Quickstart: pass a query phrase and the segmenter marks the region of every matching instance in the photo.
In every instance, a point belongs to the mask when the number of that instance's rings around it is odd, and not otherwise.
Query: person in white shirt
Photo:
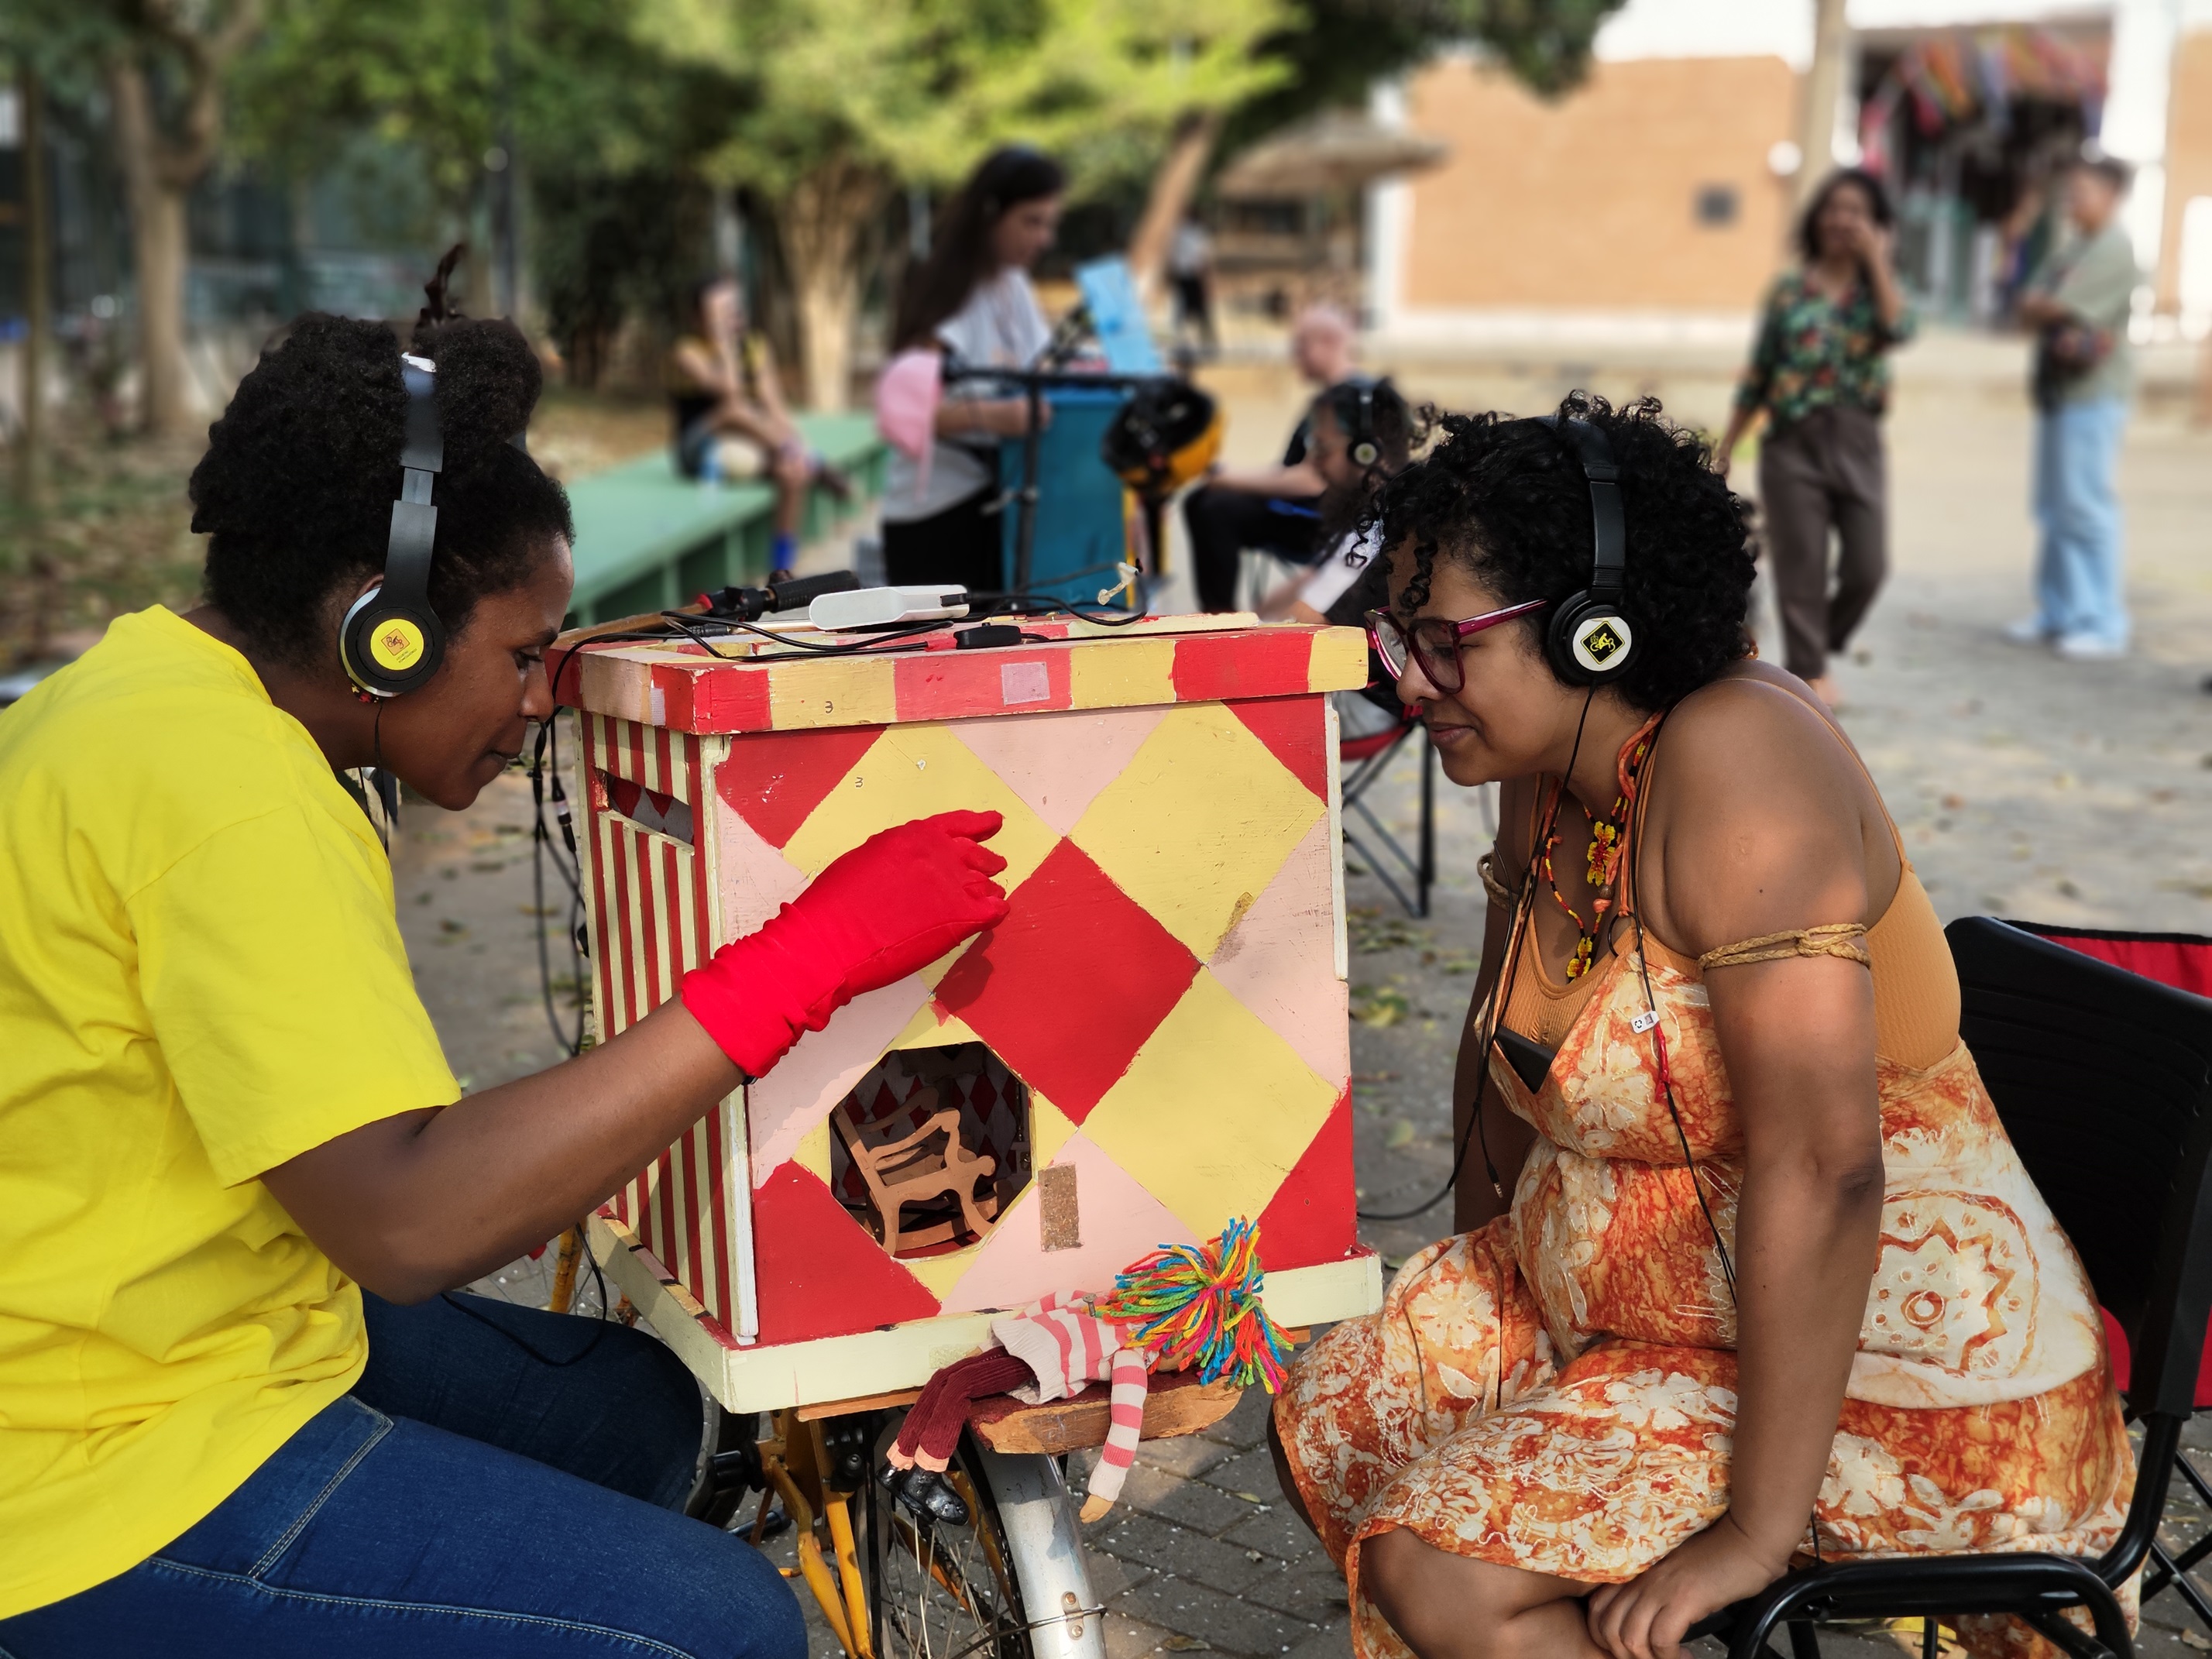
[[[1187,330],[1194,331],[1204,353],[1210,357],[1218,351],[1218,344],[1212,314],[1211,285],[1212,265],[1212,239],[1194,210],[1176,227],[1170,240],[1167,264],[1175,304],[1175,330],[1179,341]]]
[[[1030,283],[1029,270],[1054,242],[1066,179],[1060,165],[1035,149],[1012,146],[986,157],[945,210],[928,257],[911,276],[894,331],[894,352],[935,347],[951,365],[1024,369],[1034,364],[1050,342],[1051,331]],[[951,381],[936,414],[927,468],[895,448],[890,458],[882,514],[886,580],[895,586],[960,583],[977,592],[1005,588],[1001,517],[988,511],[999,493],[997,451],[1001,440],[1026,435],[1029,406],[1015,388],[978,380]]]

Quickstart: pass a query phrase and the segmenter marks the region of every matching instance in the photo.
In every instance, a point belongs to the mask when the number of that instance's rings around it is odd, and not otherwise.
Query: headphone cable
[[[1671,1120],[1692,1180],[1694,1194],[1713,1241],[1732,1304],[1737,1300],[1736,1281],[1733,1264],[1709,1204],[1673,1091],[1663,1028],[1660,1022],[1650,977],[1639,902],[1628,914],[1635,929],[1638,966],[1649,1012],[1658,1077]],[[1637,872],[1640,866],[1641,839],[1632,833],[1628,873],[1631,894],[1638,894]],[[1646,777],[1665,723],[1673,709],[1664,710],[1653,731],[1644,764]]]
[[[1435,1194],[1413,1209],[1391,1212],[1356,1210],[1358,1219],[1383,1222],[1407,1220],[1425,1213],[1454,1191],[1471,1143],[1480,1140],[1486,1170],[1494,1192],[1503,1199],[1502,1177],[1490,1155],[1481,1115],[1490,1082],[1489,1055],[1516,983],[1526,927],[1533,924],[1536,847],[1532,845],[1529,862],[1509,931],[1506,956],[1501,963],[1498,983],[1493,988],[1481,1041],[1481,1061],[1468,1128],[1460,1134],[1454,1160],[1444,1182]],[[1592,686],[1586,695],[1565,774],[1554,793],[1535,842],[1540,846],[1553,832],[1566,788],[1577,760],[1596,687]]]

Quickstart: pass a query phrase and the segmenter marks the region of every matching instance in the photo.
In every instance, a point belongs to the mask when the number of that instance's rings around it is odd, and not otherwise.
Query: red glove
[[[1009,914],[1005,895],[991,878],[1006,868],[1006,860],[978,843],[998,831],[1004,820],[999,812],[952,811],[888,829],[831,862],[805,890],[753,934],[731,942],[680,981],[678,992],[685,1007],[748,1078],[761,1078],[805,1030],[822,1030],[836,1010],[858,994],[889,985],[913,973]]]

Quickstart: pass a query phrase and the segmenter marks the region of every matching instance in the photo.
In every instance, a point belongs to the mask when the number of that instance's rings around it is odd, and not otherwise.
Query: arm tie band
[[[1705,952],[1697,959],[1701,970],[1796,957],[1835,957],[1871,968],[1870,956],[1862,942],[1869,930],[1861,923],[1837,923],[1763,935]]]

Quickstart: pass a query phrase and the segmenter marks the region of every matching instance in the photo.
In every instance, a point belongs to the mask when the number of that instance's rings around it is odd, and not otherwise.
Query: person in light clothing
[[[2036,611],[2008,630],[2019,643],[2049,642],[2062,657],[2080,660],[2118,657],[2127,651],[2130,630],[2124,590],[2123,526],[2113,474],[2134,377],[2127,330],[2134,291],[2141,279],[2130,239],[2117,217],[2131,176],[2124,162],[2101,157],[2076,165],[2067,179],[2067,211],[2077,236],[2060,246],[2032,276],[2015,312],[2021,325],[2037,333],[2033,389],[2037,407],[2033,507],[2040,534],[2035,579]]]

